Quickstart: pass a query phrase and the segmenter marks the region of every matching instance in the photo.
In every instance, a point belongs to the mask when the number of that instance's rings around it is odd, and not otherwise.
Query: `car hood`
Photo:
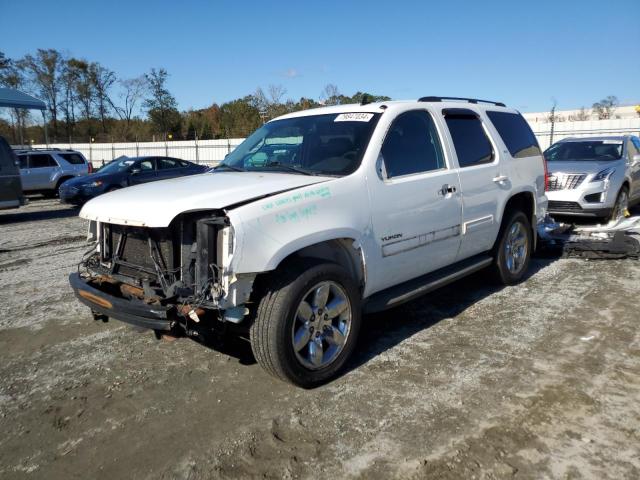
[[[259,198],[304,186],[331,180],[333,177],[311,176],[285,173],[257,172],[231,172],[226,171],[208,173],[159,181],[127,188],[104,194],[88,202],[81,210],[80,217],[100,222],[151,227],[166,227],[178,215],[185,212],[213,209],[220,209]]]
[[[621,161],[616,160],[602,161],[577,161],[551,161],[547,162],[547,168],[549,173],[576,173],[595,174],[607,168],[618,166]]]
[[[113,174],[104,174],[96,173],[92,174],[74,177],[64,182],[65,186],[71,186],[78,187],[92,182],[101,180],[104,181],[110,178],[112,178]]]

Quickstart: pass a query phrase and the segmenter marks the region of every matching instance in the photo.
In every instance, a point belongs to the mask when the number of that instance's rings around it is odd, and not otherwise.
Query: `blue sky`
[[[153,67],[165,67],[170,74],[169,87],[183,109],[198,108],[240,97],[271,84],[283,84],[289,98],[318,97],[326,83],[335,83],[342,93],[351,94],[361,90],[402,99],[430,95],[470,96],[500,100],[523,111],[547,110],[555,97],[559,109],[586,107],[608,95],[616,95],[623,104],[640,103],[640,0],[494,1],[451,0],[443,1],[303,1],[138,1],[0,0],[0,50],[13,59],[40,48],[54,48],[105,64],[123,78],[138,76]]]

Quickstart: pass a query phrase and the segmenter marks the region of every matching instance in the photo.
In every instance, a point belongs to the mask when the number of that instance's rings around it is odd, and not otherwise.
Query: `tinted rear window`
[[[520,115],[515,113],[492,111],[486,112],[508,149],[512,157],[517,158],[521,158],[540,155],[541,153],[538,143],[531,129],[524,118]]]
[[[84,158],[80,155],[76,153],[61,153],[63,154],[59,154],[59,156],[66,160],[68,163],[76,165],[82,164],[86,163],[85,162]]]
[[[31,154],[29,161],[29,168],[57,167],[58,165],[50,155],[46,154]]]
[[[445,112],[445,120],[450,131],[458,159],[459,166],[463,167],[492,162],[494,156],[492,146],[485,132],[480,120],[473,112],[461,113],[463,109],[456,109],[457,113],[450,114]]]

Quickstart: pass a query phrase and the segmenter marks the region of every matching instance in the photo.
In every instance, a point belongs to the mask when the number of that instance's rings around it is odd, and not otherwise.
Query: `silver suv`
[[[73,150],[47,149],[48,150],[35,149],[31,150],[21,150],[16,152],[20,163],[20,174],[24,193],[40,193],[50,197],[57,196],[60,185],[68,179],[92,173],[92,166],[81,153]]]
[[[599,217],[607,219],[616,219],[624,215],[629,206],[640,201],[640,138],[633,136],[620,136],[577,138],[568,138],[552,145],[544,154],[548,168],[547,196],[549,201],[548,210],[551,214]]]

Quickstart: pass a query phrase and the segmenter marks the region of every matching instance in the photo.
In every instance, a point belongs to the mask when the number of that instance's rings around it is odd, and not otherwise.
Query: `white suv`
[[[91,230],[97,249],[85,258],[69,280],[79,300],[91,308],[96,318],[111,317],[161,332],[180,332],[203,337],[231,326],[249,336],[257,361],[272,375],[304,387],[316,386],[334,376],[354,350],[363,313],[391,308],[488,266],[503,284],[514,284],[524,277],[535,242],[535,225],[546,214],[545,171],[537,141],[522,115],[500,103],[426,96],[419,100],[336,106],[292,113],[268,122],[251,135],[212,172],[133,187],[96,198],[85,205],[79,216],[92,220]]]

